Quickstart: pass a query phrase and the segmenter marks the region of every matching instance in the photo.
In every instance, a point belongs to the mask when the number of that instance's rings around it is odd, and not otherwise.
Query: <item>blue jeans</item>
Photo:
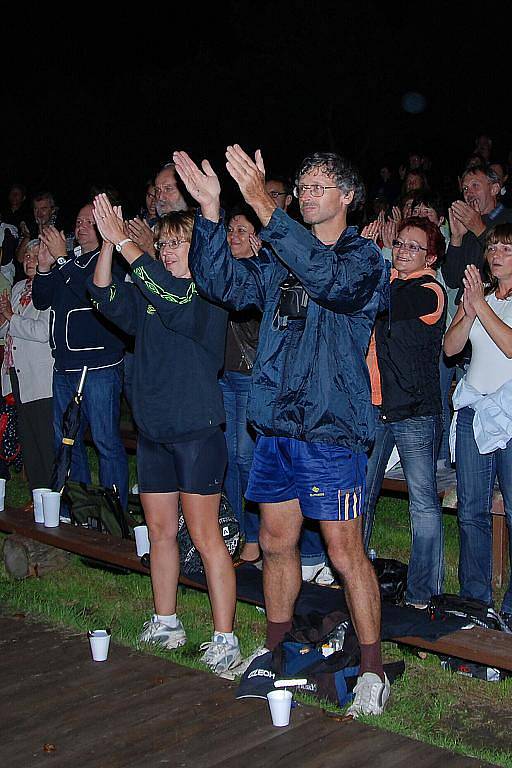
[[[248,542],[257,542],[259,538],[259,515],[256,505],[250,502],[242,503],[246,490],[254,451],[255,437],[247,422],[247,411],[248,397],[251,385],[251,376],[233,371],[226,371],[219,382],[221,388],[226,416],[226,428],[225,433],[228,457],[227,469],[224,484],[224,490],[240,525],[241,533],[244,533]]]
[[[451,420],[450,393],[452,382],[456,372],[456,364],[448,365],[443,352],[441,352],[439,367],[440,377],[440,384],[442,403],[442,432],[440,442],[438,460],[444,460],[448,469],[450,467],[451,461],[450,456],[449,439]]]
[[[386,466],[394,444],[396,444],[408,488],[409,500],[409,510],[412,539],[406,598],[407,602],[417,604],[427,604],[431,596],[442,592],[444,573],[443,533],[442,513],[437,493],[436,476],[436,458],[440,427],[440,416],[419,416],[392,423],[381,421],[379,408],[378,415],[375,442],[368,462],[364,530],[365,549],[369,547],[377,501],[380,493]]]
[[[99,457],[99,483],[105,487],[117,486],[123,507],[127,508],[128,488],[128,463],[119,428],[120,416],[120,402],[123,365],[117,365],[112,367],[89,371],[86,378],[83,394],[80,425],[72,452],[70,479],[80,482],[91,483],[91,477],[84,440],[84,433],[88,425]],[[62,426],[63,414],[74,395],[81,376],[81,372],[62,373],[54,371],[53,380],[53,404],[56,451],[62,442]]]
[[[474,410],[466,406],[458,412],[456,439],[456,461],[458,512],[460,539],[459,581],[461,597],[478,599],[488,605],[492,605],[492,530],[491,511],[494,485],[497,476],[504,501],[504,506],[509,534],[509,554],[512,559],[512,440],[509,441],[505,449],[498,449],[488,454],[480,454],[474,438],[473,427]],[[512,578],[503,601],[502,611],[512,613]]]

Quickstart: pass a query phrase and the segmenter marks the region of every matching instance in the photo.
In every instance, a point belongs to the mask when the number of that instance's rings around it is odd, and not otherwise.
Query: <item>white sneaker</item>
[[[260,646],[247,657],[239,662],[238,665],[231,667],[227,673],[221,675],[221,677],[233,680],[243,675],[255,659],[269,652],[267,648]]]
[[[241,662],[242,658],[239,646],[238,638],[234,636],[235,643],[229,643],[225,636],[221,632],[214,638],[208,642],[201,644],[200,650],[205,652],[199,661],[205,664],[215,673],[219,675],[226,672]]]
[[[153,616],[150,620],[144,623],[142,632],[139,637],[140,642],[154,644],[170,650],[183,646],[187,640],[185,631],[180,620],[178,618],[176,627],[171,627],[159,621]]]
[[[315,579],[315,583],[322,586],[326,586],[331,585],[334,581],[334,576],[329,566],[325,564],[324,566],[317,575]]]
[[[313,565],[301,565],[302,576],[302,580],[308,582],[314,582],[316,578],[320,573],[322,569],[326,567],[325,563],[321,563]]]
[[[378,715],[382,714],[390,695],[390,684],[386,674],[383,682],[377,674],[371,672],[367,672],[358,678],[357,683],[354,689],[354,701],[347,710],[345,714],[356,718],[360,715]]]

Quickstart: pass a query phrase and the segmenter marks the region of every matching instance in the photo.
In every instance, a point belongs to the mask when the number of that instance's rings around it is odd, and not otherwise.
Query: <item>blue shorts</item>
[[[221,492],[227,459],[227,453],[224,435],[220,428],[210,429],[196,439],[184,440],[164,444],[156,443],[139,433],[137,444],[137,469],[139,493],[167,493],[180,491],[203,495],[213,495]]]
[[[366,481],[367,456],[363,453],[355,453],[343,447],[324,443],[302,441],[290,438],[258,436],[246,494],[246,498],[259,503],[276,503],[298,498],[303,516],[324,521],[345,521],[355,519],[361,515],[363,510]]]

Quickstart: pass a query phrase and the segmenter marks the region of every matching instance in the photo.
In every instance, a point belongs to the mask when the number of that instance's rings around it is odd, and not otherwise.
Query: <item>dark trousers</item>
[[[30,490],[43,487],[49,487],[54,463],[54,455],[53,404],[52,398],[41,399],[21,404],[18,376],[12,367],[9,372],[11,381],[12,391],[15,399],[18,419],[18,435],[22,448],[25,469]]]

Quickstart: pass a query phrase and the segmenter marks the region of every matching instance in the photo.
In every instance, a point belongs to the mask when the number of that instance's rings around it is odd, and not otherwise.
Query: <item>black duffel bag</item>
[[[408,566],[400,561],[388,558],[376,558],[371,561],[375,569],[380,588],[381,598],[384,601],[399,605],[403,604],[407,586],[407,574]]]

